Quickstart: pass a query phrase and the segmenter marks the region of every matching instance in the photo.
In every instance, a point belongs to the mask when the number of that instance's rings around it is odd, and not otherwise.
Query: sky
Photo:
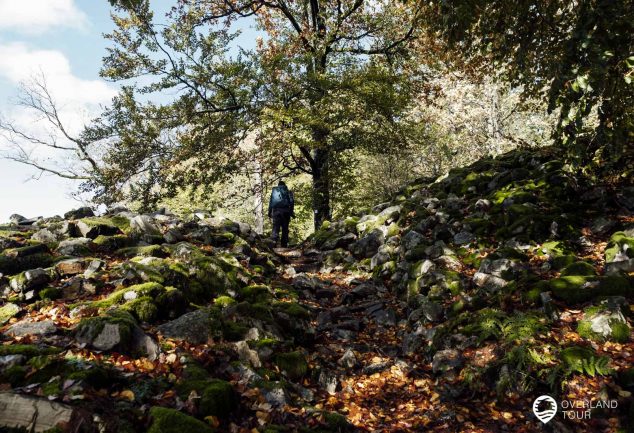
[[[99,71],[109,43],[102,35],[114,29],[110,16],[110,6],[107,0],[0,0],[0,117],[15,122],[27,130],[44,132],[41,121],[15,104],[21,83],[27,82],[37,75],[45,75],[46,82],[57,103],[62,107],[61,117],[77,131],[93,115],[99,112],[99,108],[108,104],[117,91],[118,85],[99,78]],[[78,183],[47,175],[16,162],[0,158],[0,224],[7,221],[10,215],[15,213],[28,217],[60,215],[71,209],[81,206],[82,202],[70,195],[78,188]],[[175,3],[175,0],[151,0],[151,5],[157,17]],[[247,28],[238,41],[242,46],[255,44],[254,31]],[[0,137],[0,153],[7,153],[7,141]],[[43,157],[57,158],[45,153]]]

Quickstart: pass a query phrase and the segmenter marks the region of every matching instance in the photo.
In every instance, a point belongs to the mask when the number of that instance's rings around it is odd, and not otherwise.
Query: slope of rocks
[[[356,431],[391,432],[430,431],[439,432],[544,431],[531,409],[534,398],[547,393],[561,400],[616,400],[618,408],[592,412],[592,420],[564,419],[560,413],[548,426],[557,432],[609,432],[627,429],[631,418],[634,350],[631,331],[634,261],[634,189],[617,185],[597,185],[569,171],[551,148],[532,151],[517,151],[452,172],[440,179],[423,179],[405,187],[392,202],[379,205],[370,213],[324,224],[301,249],[272,249],[246,225],[199,213],[183,218],[164,212],[140,215],[121,209],[96,218],[89,209],[79,209],[59,218],[27,220],[16,215],[0,232],[0,288],[3,300],[0,309],[0,421],[21,431],[130,432],[333,432]]]

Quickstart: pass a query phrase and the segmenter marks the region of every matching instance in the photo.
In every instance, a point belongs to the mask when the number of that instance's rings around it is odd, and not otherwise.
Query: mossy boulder
[[[159,310],[154,299],[149,296],[144,296],[128,302],[122,306],[122,309],[131,313],[135,318],[141,322],[152,323],[159,318]]]
[[[238,397],[231,384],[223,380],[213,379],[208,381],[202,392],[199,407],[199,412],[204,416],[212,416],[224,417],[237,408],[239,401]]]
[[[591,276],[572,275],[549,280],[549,286],[555,296],[570,303],[577,303],[586,302],[600,297],[615,296],[623,296],[628,297],[634,295],[634,289],[631,281],[626,277],[618,275],[612,275],[601,277]]]
[[[102,316],[83,319],[78,326],[76,330],[76,338],[78,342],[87,344],[96,349],[105,351],[117,348],[125,350],[131,347],[134,331],[137,326],[135,319],[129,312],[121,310],[110,310]]]
[[[294,351],[296,352],[281,353],[275,356],[275,363],[280,370],[291,380],[299,380],[307,374],[308,370],[308,364],[305,357],[301,351]]]
[[[94,240],[94,244],[101,250],[106,252],[110,252],[119,250],[128,246],[129,246],[135,242],[132,239],[125,235],[121,234],[114,235],[101,235],[97,236]]]
[[[208,416],[212,415],[221,417],[225,416],[234,410],[239,405],[239,399],[231,383],[219,379],[211,378],[208,372],[198,365],[194,363],[187,363],[183,373],[183,378],[176,386],[176,390],[181,398],[186,399],[193,390],[200,396],[199,409],[199,413],[203,416]]]
[[[114,235],[129,231],[130,227],[130,222],[128,218],[121,216],[115,216],[111,217],[91,217],[78,220],[76,224],[82,236],[94,239],[101,235],[108,236]]]
[[[594,276],[597,274],[594,266],[587,262],[581,261],[577,261],[563,268],[561,272],[561,276]]]
[[[150,257],[165,258],[169,256],[169,251],[161,245],[150,245],[146,246],[139,246],[123,248],[116,251],[116,255],[128,258],[137,257]]]
[[[43,300],[54,300],[58,299],[62,297],[63,293],[62,289],[57,287],[48,287],[39,291],[38,296]]]
[[[174,409],[159,407],[154,407],[150,409],[151,424],[146,433],[180,433],[184,432],[211,433],[215,432],[209,425],[199,420]]]
[[[0,307],[0,325],[7,323],[10,319],[18,314],[21,310],[19,306],[12,303],[8,303]]]
[[[257,302],[266,302],[272,298],[271,292],[269,287],[265,285],[249,285],[239,290],[238,297],[239,300],[244,301],[256,303]]]
[[[631,330],[621,311],[617,308],[610,308],[606,305],[600,305],[587,308],[584,311],[584,318],[578,323],[577,331],[581,337],[596,341],[602,341],[609,340],[623,343],[629,341]]]
[[[0,256],[0,273],[7,275],[14,275],[30,269],[41,268],[46,268],[50,266],[54,263],[55,259],[51,254],[44,253],[43,253],[24,256],[12,257],[3,254]]]
[[[634,237],[627,236],[625,232],[616,232],[611,236],[610,240],[605,249],[605,259],[606,263],[626,260],[634,258]]]

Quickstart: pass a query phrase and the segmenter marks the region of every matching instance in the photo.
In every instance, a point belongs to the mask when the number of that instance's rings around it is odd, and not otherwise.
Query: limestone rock
[[[159,326],[158,329],[164,337],[171,338],[177,340],[184,340],[193,344],[202,344],[207,342],[214,334],[214,324],[208,312],[204,310],[198,310],[184,314],[176,319]]]
[[[234,344],[239,357],[243,362],[246,362],[255,368],[261,368],[262,364],[256,351],[249,348],[247,341],[239,341]]]
[[[63,255],[72,256],[86,256],[90,254],[91,250],[94,246],[92,239],[88,238],[81,237],[79,238],[69,239],[60,242],[56,250],[59,254]]]
[[[4,427],[27,429],[29,431],[38,432],[42,432],[53,429],[59,425],[67,425],[71,421],[74,411],[72,407],[42,398],[29,397],[11,393],[0,393],[0,419]]]
[[[19,337],[31,335],[32,336],[44,336],[56,333],[57,329],[53,321],[42,321],[40,322],[19,322],[11,326],[6,332],[9,335],[15,337]]]
[[[447,349],[436,352],[432,361],[432,371],[435,373],[444,372],[462,367],[464,361],[461,354],[458,350],[454,349]]]

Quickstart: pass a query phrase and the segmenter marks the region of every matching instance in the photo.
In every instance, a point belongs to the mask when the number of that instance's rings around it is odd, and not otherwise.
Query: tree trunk
[[[321,226],[323,221],[331,218],[330,197],[329,161],[330,151],[326,148],[319,148],[312,151],[312,178],[313,182],[312,199],[312,205],[314,216],[314,227],[317,231]]]
[[[254,190],[255,194],[255,229],[256,233],[262,235],[264,231],[264,212],[263,208],[264,200],[264,186],[262,180],[262,169],[260,161],[256,159],[255,182],[255,186]]]

